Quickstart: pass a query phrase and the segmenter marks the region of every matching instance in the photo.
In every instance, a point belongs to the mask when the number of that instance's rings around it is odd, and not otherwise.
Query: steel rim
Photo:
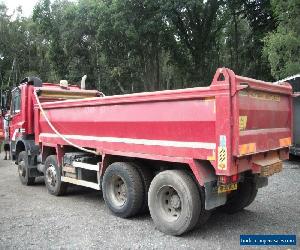
[[[19,175],[21,178],[26,178],[26,172],[25,161],[23,160],[21,160],[18,165],[18,169]]]
[[[177,191],[171,186],[164,186],[158,191],[157,196],[158,207],[162,215],[162,218],[166,219],[168,222],[172,222],[177,220],[180,216],[182,211],[182,201]]]
[[[121,177],[117,175],[113,175],[108,189],[108,194],[110,198],[110,199],[114,205],[120,207],[124,206],[127,200],[127,195],[128,197],[127,191],[127,187],[122,177]]]
[[[56,185],[58,181],[58,179],[55,167],[53,166],[55,165],[50,164],[48,168],[47,167],[45,175],[46,179],[46,180],[49,186],[54,188]]]

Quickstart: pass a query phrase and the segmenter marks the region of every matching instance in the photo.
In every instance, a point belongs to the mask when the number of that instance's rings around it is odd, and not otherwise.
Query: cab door
[[[12,154],[14,157],[15,153],[16,143],[18,138],[22,136],[23,130],[24,121],[22,118],[21,109],[22,111],[21,102],[21,89],[17,86],[11,93],[11,98],[10,119],[10,124],[9,129],[10,141]]]

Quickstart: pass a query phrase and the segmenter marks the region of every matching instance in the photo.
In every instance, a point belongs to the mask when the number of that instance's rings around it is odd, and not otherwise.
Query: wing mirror
[[[1,98],[1,116],[3,116],[4,117],[9,109],[8,104],[9,106],[8,97],[9,92],[6,90],[1,90],[1,94],[0,92]]]

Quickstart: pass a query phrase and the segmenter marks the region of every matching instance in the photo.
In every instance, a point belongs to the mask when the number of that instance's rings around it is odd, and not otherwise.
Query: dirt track
[[[104,203],[101,193],[89,189],[75,188],[70,191],[66,197],[55,197],[48,194],[44,184],[40,182],[33,186],[27,187],[21,185],[18,178],[15,164],[2,160],[3,156],[1,154],[0,167],[0,249],[41,249],[62,249],[106,249],[115,249],[119,248],[130,249],[210,249],[239,249],[239,234],[297,234],[298,243],[300,234],[300,162],[286,162],[282,173],[270,178],[268,187],[259,190],[258,198],[244,211],[235,215],[228,215],[220,213],[214,214],[205,226],[182,237],[173,237],[164,235],[155,229],[150,216],[148,215],[132,219],[120,219],[110,214]]]

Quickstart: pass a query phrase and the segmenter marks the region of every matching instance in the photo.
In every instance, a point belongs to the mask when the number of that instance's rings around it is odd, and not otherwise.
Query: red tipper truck
[[[99,92],[82,90],[74,86],[62,87],[53,84],[43,83],[37,78],[25,79],[21,85],[12,91],[10,130],[12,155],[16,161],[21,182],[26,185],[32,184],[37,176],[44,175],[45,185],[52,195],[62,195],[70,184],[85,186],[102,191],[106,205],[116,215],[124,218],[134,216],[148,209],[156,226],[160,231],[173,235],[180,235],[192,229],[206,218],[210,211],[218,207],[230,213],[237,212],[250,204],[255,198],[258,188],[268,185],[268,177],[282,170],[282,161],[288,158],[291,141],[292,111],[292,90],[288,83],[277,85],[236,75],[230,69],[220,68],[216,73],[210,86],[178,90],[174,90],[113,96],[105,96]]]

